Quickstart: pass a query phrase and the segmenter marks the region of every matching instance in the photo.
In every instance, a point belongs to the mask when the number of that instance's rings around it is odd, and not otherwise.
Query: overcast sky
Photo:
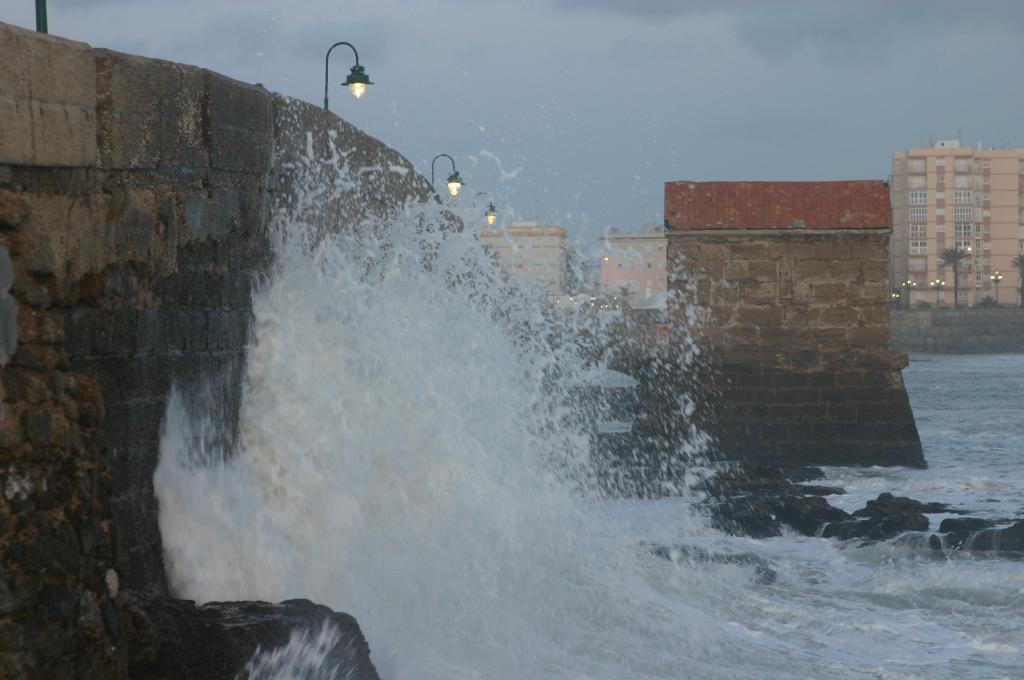
[[[443,151],[455,157],[471,191],[490,191],[503,214],[565,225],[586,249],[607,226],[632,231],[645,222],[662,222],[663,182],[670,180],[864,179],[888,177],[892,151],[946,137],[989,146],[1024,146],[1024,0],[867,0],[385,0],[248,2],[239,0],[49,0],[49,32],[113,49],[198,65],[315,103],[322,103],[323,54],[333,41],[354,42],[375,86],[358,102],[339,86],[353,61],[340,47],[332,56],[332,110],[400,151],[429,176],[429,159]],[[34,26],[34,0],[1,0],[0,20],[28,27]]]

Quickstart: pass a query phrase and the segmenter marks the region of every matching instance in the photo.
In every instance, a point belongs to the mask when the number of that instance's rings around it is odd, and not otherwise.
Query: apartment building
[[[567,243],[567,233],[562,227],[553,225],[542,225],[537,221],[513,221],[508,227],[501,229],[483,229],[478,236],[482,244],[496,254],[498,261],[510,275],[524,280],[538,282],[554,295],[565,293],[568,257],[572,251],[571,244]]]
[[[666,247],[667,243],[665,231],[661,226],[647,224],[638,232],[621,232],[613,228],[601,236],[601,289],[603,293],[613,295],[625,294],[627,299],[632,302],[659,296],[667,291]]]
[[[959,247],[970,254],[961,268],[959,304],[974,304],[990,296],[1003,305],[1019,304],[1020,272],[1012,266],[1012,260],[1024,250],[1024,149],[982,149],[963,146],[956,140],[942,140],[927,148],[913,148],[894,153],[891,185],[893,216],[890,275],[893,287],[902,290],[904,305],[914,305],[924,301],[944,307],[953,305],[953,272],[938,260],[946,248]],[[998,285],[991,278],[997,271],[1003,278]],[[945,286],[932,285],[937,281],[945,281]],[[913,282],[912,286],[900,285],[907,281]]]

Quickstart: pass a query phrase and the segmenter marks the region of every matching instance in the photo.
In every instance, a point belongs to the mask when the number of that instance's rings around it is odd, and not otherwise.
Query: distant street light
[[[941,292],[946,284],[945,280],[937,279],[931,281],[929,285],[936,291],[936,308],[940,307],[939,306],[939,300],[940,290]]]
[[[437,159],[443,157],[448,158],[452,166],[452,172],[446,180],[447,188],[451,196],[457,196],[464,183],[457,170],[453,158],[446,154],[439,154],[432,159],[431,168],[431,185],[434,186],[435,182],[435,164]]]
[[[489,202],[484,214],[486,221],[488,225],[494,225],[497,218],[496,209],[492,200]],[[475,194],[474,198],[484,195],[490,196],[488,192],[481,191]]]
[[[911,279],[908,279],[901,282],[901,286],[906,292],[906,301],[908,308],[912,302],[911,297],[909,289],[915,288],[917,284],[915,280]]]
[[[900,290],[892,290],[890,297],[893,305],[898,306],[902,296]]]
[[[47,11],[46,0],[36,0],[35,4],[36,14],[36,31],[45,34],[48,33]]]
[[[352,49],[355,56],[355,64],[351,69],[343,85],[349,88],[351,92],[356,99],[360,99],[365,95],[367,86],[373,84],[369,79],[365,71],[364,67],[359,64],[359,57],[355,47],[351,44],[344,41],[333,44],[328,50],[325,59],[325,77],[324,100],[324,108],[329,111],[329,57],[334,48],[343,45],[347,46]]]
[[[999,298],[999,283],[1003,280],[1004,276],[997,270],[990,276],[990,280],[994,283],[995,287],[995,297],[996,303],[998,306]]]

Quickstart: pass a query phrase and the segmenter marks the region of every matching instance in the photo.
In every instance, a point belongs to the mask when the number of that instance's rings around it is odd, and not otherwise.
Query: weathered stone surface
[[[714,365],[719,398],[699,405],[698,422],[716,441],[718,451],[723,458],[796,464],[924,465],[923,453],[900,371],[907,359],[888,351],[887,230],[872,230],[720,232],[669,232],[669,264],[682,278],[672,285],[682,290],[695,283],[692,301],[704,307],[705,315],[698,324],[699,342]]]
[[[209,150],[203,139],[203,102],[205,86],[203,72],[198,68],[103,50],[96,50],[96,88],[99,133],[101,139],[99,153],[101,167],[116,169],[152,169],[164,167],[178,167],[188,170],[206,167],[209,160]]]
[[[91,167],[96,165],[96,120],[95,63],[91,49],[85,44],[38,34],[0,22],[0,51],[4,62],[0,72],[0,164]]]
[[[316,639],[322,633],[330,643],[317,677],[334,677],[355,680],[379,680],[376,670],[370,659],[370,650],[355,618],[305,600],[289,600],[276,605],[263,602],[210,603],[200,606],[186,600],[128,598],[125,608],[125,625],[129,647],[128,674],[135,680],[169,680],[181,678],[200,680],[227,680],[265,677],[250,663],[258,652],[279,649],[287,645],[292,636],[305,633]]]

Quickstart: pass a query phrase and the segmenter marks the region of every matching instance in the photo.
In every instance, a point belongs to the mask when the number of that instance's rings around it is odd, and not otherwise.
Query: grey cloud
[[[719,18],[731,23],[738,37],[752,48],[768,57],[784,57],[806,48],[840,59],[849,54],[861,54],[874,50],[887,50],[906,40],[935,39],[948,34],[982,30],[1019,35],[1024,29],[1024,3],[1019,0],[993,0],[982,5],[954,0],[864,0],[860,1],[788,0],[691,0],[687,2],[672,0],[638,0],[631,2],[616,0],[550,0],[552,6],[570,12],[596,12],[634,17],[651,23],[692,18]]]

